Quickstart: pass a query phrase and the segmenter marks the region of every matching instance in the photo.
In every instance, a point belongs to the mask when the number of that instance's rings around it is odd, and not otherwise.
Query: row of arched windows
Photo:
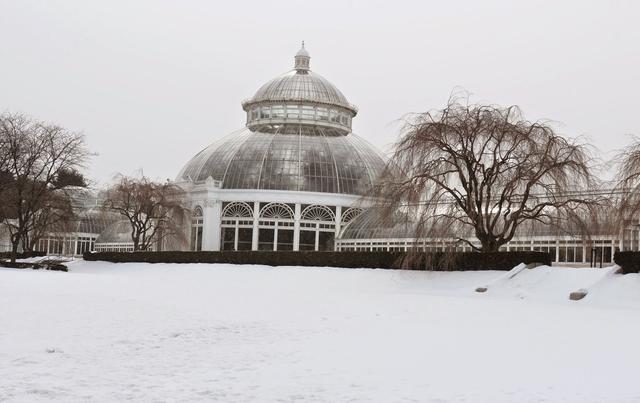
[[[294,212],[292,207],[286,204],[280,203],[266,203],[261,207],[259,217],[267,219],[294,219]],[[301,212],[301,220],[322,221],[335,221],[335,212],[330,208],[323,205],[309,205]],[[253,209],[247,202],[233,202],[226,205],[222,213],[223,218],[245,218],[253,217]],[[343,212],[341,222],[348,223],[354,218],[362,212],[361,208],[354,207],[348,209]]]
[[[294,250],[294,231],[295,215],[294,210],[290,205],[282,203],[261,203],[259,212],[257,240],[254,240],[254,212],[252,206],[245,202],[233,202],[225,205],[222,211],[221,230],[221,244],[222,250],[251,250],[256,241],[258,250]],[[312,250],[321,251],[334,249],[334,243],[336,219],[335,209],[322,205],[308,205],[303,208],[300,217],[299,250]],[[191,250],[202,250],[203,219],[201,207],[195,207],[192,219],[191,244]],[[341,225],[345,225],[363,211],[359,208],[349,208],[341,214]]]

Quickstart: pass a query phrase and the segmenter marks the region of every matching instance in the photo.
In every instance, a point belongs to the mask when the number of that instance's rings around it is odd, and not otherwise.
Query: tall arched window
[[[293,210],[289,205],[278,203],[268,203],[261,208],[259,222],[259,241],[258,246],[259,250],[293,250],[294,214]]]
[[[253,223],[253,210],[246,202],[233,202],[227,204],[224,208],[222,214],[222,250],[231,250],[235,251],[242,250],[251,250],[252,243]]]
[[[302,211],[300,223],[300,241],[299,250],[329,251],[334,250],[335,227],[335,213],[328,207],[320,205],[309,205]]]
[[[203,213],[201,207],[197,206],[194,210],[192,214],[191,225],[191,251],[202,251],[203,220]]]

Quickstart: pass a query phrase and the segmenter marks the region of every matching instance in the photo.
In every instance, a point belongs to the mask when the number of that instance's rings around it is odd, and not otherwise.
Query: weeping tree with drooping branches
[[[182,189],[170,182],[158,182],[142,175],[138,177],[133,177],[118,175],[114,184],[106,190],[103,196],[102,208],[105,212],[114,213],[121,216],[130,226],[130,234],[134,251],[140,251],[149,250],[160,245],[163,240],[174,237],[181,240],[185,237],[180,228],[181,219],[187,211],[183,206]]]
[[[596,179],[593,173],[594,160],[588,144],[561,136],[547,123],[526,121],[518,107],[472,104],[452,98],[444,109],[408,116],[387,168],[374,191],[381,212],[389,218],[400,215],[415,223],[416,237],[435,239],[449,239],[481,252],[495,252],[511,240],[524,223],[538,222],[547,225],[556,225],[561,218],[584,217],[579,211],[588,209],[598,204],[598,198],[582,191],[596,187]]]

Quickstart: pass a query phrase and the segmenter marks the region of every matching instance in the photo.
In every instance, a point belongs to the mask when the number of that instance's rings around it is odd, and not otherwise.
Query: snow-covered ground
[[[512,278],[499,271],[437,273],[316,268],[274,268],[253,266],[166,264],[119,264],[74,261],[68,273],[25,270],[0,269],[0,401],[19,402],[58,401],[101,401],[343,402],[640,402],[640,275],[616,275],[609,269],[536,268],[524,270]],[[568,301],[569,292],[587,289],[590,294],[582,301]],[[486,293],[474,292],[477,286],[489,286]]]

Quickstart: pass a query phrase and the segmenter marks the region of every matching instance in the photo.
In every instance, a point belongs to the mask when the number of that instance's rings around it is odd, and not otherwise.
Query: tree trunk
[[[18,237],[12,236],[11,239],[12,247],[10,263],[15,264],[16,262],[19,244],[20,242],[20,238]]]
[[[34,248],[33,242],[30,240],[28,236],[23,236],[22,239],[22,246],[23,252],[27,252],[28,253],[33,252]]]
[[[499,250],[502,245],[498,243],[495,237],[486,236],[486,235],[481,238],[479,236],[479,239],[481,243],[481,252],[484,253],[489,253],[498,252]]]

